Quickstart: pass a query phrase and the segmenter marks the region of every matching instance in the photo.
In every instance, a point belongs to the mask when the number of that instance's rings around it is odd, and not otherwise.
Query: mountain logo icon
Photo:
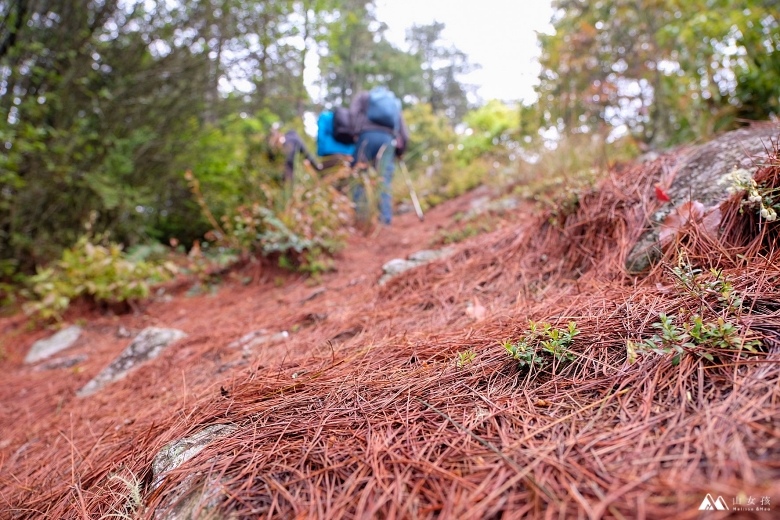
[[[700,511],[711,510],[717,510],[721,511],[729,509],[722,497],[718,495],[717,500],[713,499],[712,495],[708,493],[705,497],[701,504],[699,508]]]

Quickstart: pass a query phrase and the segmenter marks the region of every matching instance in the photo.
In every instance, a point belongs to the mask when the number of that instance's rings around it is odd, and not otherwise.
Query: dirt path
[[[349,237],[347,247],[335,258],[335,269],[315,279],[276,269],[251,265],[225,276],[215,290],[188,296],[188,283],[179,289],[157,297],[132,314],[106,315],[93,310],[77,309],[66,315],[67,324],[79,324],[84,329],[76,345],[54,358],[80,359],[72,366],[46,369],[46,363],[24,364],[24,358],[33,342],[52,335],[52,330],[30,329],[25,316],[17,315],[0,319],[0,340],[4,353],[0,366],[4,376],[0,388],[0,460],[14,459],[31,440],[45,437],[51,428],[61,428],[67,414],[80,415],[85,407],[90,408],[88,416],[97,421],[110,421],[112,396],[126,401],[126,392],[144,392],[155,386],[154,397],[164,409],[163,402],[209,392],[229,379],[232,369],[243,367],[250,362],[240,350],[228,346],[246,334],[262,330],[271,334],[286,331],[292,336],[305,329],[307,345],[321,345],[329,340],[350,338],[358,332],[343,319],[354,307],[374,298],[383,264],[394,258],[403,258],[419,250],[432,247],[439,231],[451,225],[455,216],[468,210],[474,200],[490,193],[484,187],[427,211],[422,223],[413,212],[397,215],[391,226],[378,228],[368,235],[355,232]],[[175,328],[186,332],[187,338],[141,374],[135,373],[102,392],[88,405],[75,397],[76,391],[112,361],[138,332],[149,326]],[[301,342],[283,341],[263,348],[254,361],[260,366],[294,366],[296,359],[309,354],[308,349],[294,346]],[[128,403],[118,414],[132,413],[132,403]],[[159,383],[168,379],[171,385]]]

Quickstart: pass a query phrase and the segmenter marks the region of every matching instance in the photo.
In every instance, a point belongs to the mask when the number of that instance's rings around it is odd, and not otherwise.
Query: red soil
[[[353,323],[343,323],[345,309],[373,298],[384,262],[424,249],[441,247],[434,243],[438,231],[449,226],[458,213],[467,211],[475,198],[489,193],[484,187],[428,211],[421,222],[413,212],[397,215],[391,226],[382,226],[365,235],[354,230],[345,248],[335,259],[335,269],[316,278],[295,274],[268,265],[252,264],[224,275],[216,290],[193,296],[187,295],[191,281],[151,300],[131,314],[113,315],[81,307],[68,312],[66,323],[82,325],[83,331],[76,345],[54,357],[88,355],[87,359],[74,367],[41,371],[43,362],[27,366],[23,360],[33,342],[52,335],[54,331],[31,327],[24,314],[0,318],[0,341],[4,354],[0,364],[3,376],[0,386],[0,467],[12,468],[30,446],[60,435],[70,438],[74,429],[114,423],[118,429],[140,415],[162,413],[168,416],[170,402],[184,402],[227,385],[232,371],[244,369],[248,363],[239,350],[226,345],[248,333],[262,329],[274,332],[306,330],[308,347],[346,339],[359,333]],[[88,399],[78,399],[74,393],[109,364],[141,329],[152,326],[180,329],[189,335],[158,359]],[[263,347],[254,362],[257,366],[290,368],[311,354],[310,348],[291,348],[291,341]],[[134,398],[150,397],[155,405],[139,404]]]
[[[575,213],[551,218],[533,216],[527,207],[508,213],[504,229],[468,240],[449,258],[414,271],[380,288],[377,283],[383,263],[432,246],[438,230],[448,226],[480,193],[474,192],[429,211],[422,223],[410,212],[371,236],[354,234],[331,272],[316,280],[265,266],[249,265],[225,275],[215,293],[188,297],[186,285],[128,315],[112,316],[79,309],[67,317],[85,328],[80,341],[66,353],[90,356],[74,368],[45,371],[22,364],[29,345],[52,331],[27,330],[23,316],[0,319],[0,340],[5,351],[0,386],[0,518],[97,518],[125,507],[127,492],[111,475],[140,479],[146,518],[186,491],[212,487],[217,505],[238,518],[695,518],[707,493],[732,503],[743,495],[775,500],[780,494],[777,463],[780,446],[780,338],[778,224],[758,225],[757,216],[739,213],[740,201],[734,197],[722,205],[725,222],[722,242],[715,242],[694,225],[685,229],[675,245],[705,274],[717,267],[750,308],[738,313],[675,286],[668,274],[677,263],[676,248],[667,249],[661,263],[643,277],[627,276],[624,259],[660,203],[653,195],[653,184],[681,158],[671,155],[654,162],[615,170],[598,188],[582,195]],[[653,324],[661,312],[687,315],[696,311],[712,322],[723,317],[763,343],[760,352],[749,355],[733,349],[707,347],[715,362],[687,353],[677,364],[670,355],[645,354],[631,362],[629,348],[658,332]],[[85,399],[74,393],[116,357],[135,334],[147,326],[175,327],[189,334],[152,362]],[[509,359],[501,341],[525,337],[529,319],[562,327],[575,320],[578,333],[570,365],[552,358],[544,370],[523,369]],[[227,423],[237,429],[152,486],[151,461],[163,446],[212,425]],[[255,348],[247,357],[229,343],[259,329],[290,332],[288,340]],[[776,188],[780,161],[776,152],[756,179]],[[467,313],[468,302],[484,307],[484,320]]]

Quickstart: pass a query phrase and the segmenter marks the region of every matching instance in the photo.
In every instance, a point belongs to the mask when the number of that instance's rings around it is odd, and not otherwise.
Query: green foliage
[[[17,300],[17,294],[19,287],[23,285],[24,281],[24,276],[19,273],[16,267],[16,263],[12,260],[0,261],[0,309],[10,311],[13,307]]]
[[[462,368],[473,363],[476,358],[476,352],[472,349],[468,349],[458,353],[456,364],[457,368]]]
[[[418,103],[404,110],[404,117],[410,133],[410,140],[405,159],[410,169],[415,170],[429,170],[436,174],[440,172],[444,164],[448,164],[454,160],[458,143],[456,134],[451,124],[445,117],[435,114],[431,105],[426,103]]]
[[[520,127],[520,111],[518,107],[514,107],[497,100],[491,100],[485,105],[467,113],[464,118],[464,123],[467,127],[467,131],[460,141],[458,157],[465,165],[478,157],[489,157],[505,164],[511,155],[518,150],[517,133]]]
[[[204,203],[217,218],[240,206],[259,202],[265,205],[273,205],[282,187],[283,154],[271,149],[267,139],[271,128],[268,116],[251,117],[244,115],[229,115],[215,124],[204,126],[195,145],[190,152],[178,160],[197,178],[202,200],[196,198],[202,210]],[[193,190],[192,179],[185,175],[191,191]]]
[[[555,33],[539,37],[542,47],[540,83],[538,91],[546,124],[562,133],[598,133],[618,129],[649,145],[661,147],[685,142],[733,127],[739,117],[766,118],[778,110],[777,62],[780,49],[780,22],[775,11],[763,0],[736,2],[729,0],[655,0],[643,3],[640,11],[633,0],[611,0],[595,3],[572,0],[556,0],[553,4],[556,14],[553,20]]]
[[[327,257],[342,247],[350,206],[348,199],[319,177],[311,174],[300,162],[295,165],[295,180],[292,187],[283,183],[281,154],[273,155],[266,138],[268,126],[263,118],[237,116],[226,118],[221,125],[210,127],[193,157],[196,170],[186,172],[185,178],[205,220],[212,226],[206,237],[218,245],[246,254],[256,254],[276,258],[282,267],[316,273],[329,269]]]
[[[734,350],[755,353],[761,342],[754,339],[747,339],[750,335],[749,329],[743,329],[737,320],[743,306],[743,298],[720,269],[711,269],[706,273],[690,264],[685,255],[681,253],[677,265],[670,270],[676,287],[699,302],[699,308],[693,312],[683,308],[679,317],[660,312],[658,321],[652,324],[658,333],[638,344],[628,340],[627,345],[628,359],[630,363],[636,362],[636,355],[653,353],[661,355],[673,353],[673,363],[678,364],[685,353],[690,352],[713,362],[715,357],[706,349]],[[720,313],[710,318],[705,318],[705,313]]]
[[[570,348],[573,344],[575,338],[579,333],[575,322],[569,322],[565,329],[554,328],[551,324],[546,322],[540,323],[530,321],[528,332],[516,342],[506,341],[502,345],[512,359],[518,362],[519,367],[542,368],[552,361],[553,367],[561,364],[570,362],[575,360],[577,356]]]
[[[164,58],[156,55],[147,42],[165,39],[167,29],[177,26],[181,13],[166,13],[165,6],[156,6],[161,21],[170,14],[170,25],[146,23],[149,5],[138,5],[119,16],[117,3],[100,4],[92,3],[67,4],[46,2],[32,4],[21,14],[22,22],[9,48],[0,58],[4,74],[4,90],[15,94],[0,98],[0,132],[7,154],[0,167],[0,258],[15,258],[24,273],[59,256],[62,249],[76,242],[88,214],[97,211],[96,229],[108,231],[118,240],[129,245],[142,241],[161,213],[176,211],[179,201],[171,198],[172,164],[177,154],[190,143],[190,121],[201,114],[200,96],[207,56],[194,54],[185,42],[172,46]]]
[[[385,85],[403,98],[419,99],[425,90],[420,70],[421,63],[418,56],[397,49],[383,36],[387,26],[375,19],[371,0],[340,0],[332,2],[332,9],[328,16],[323,17],[325,30],[318,39],[328,51],[321,54],[319,65],[325,93],[323,101],[328,105],[348,105],[354,94],[380,84]]]
[[[557,329],[553,328],[547,323],[543,323],[543,332],[547,339],[543,339],[540,343],[543,351],[551,355],[558,361],[573,361],[577,357],[569,348],[573,342],[573,338],[580,333],[576,328],[576,322],[569,322],[566,329]]]
[[[469,63],[467,55],[453,46],[445,44],[441,35],[446,25],[435,21],[427,25],[413,25],[407,34],[407,41],[410,45],[412,54],[418,58],[422,72],[423,93],[419,100],[432,106],[434,114],[445,116],[453,124],[459,123],[469,108],[468,95],[474,88],[462,83],[459,78],[478,68]]]
[[[446,245],[460,242],[475,236],[492,231],[495,224],[489,219],[480,218],[469,222],[454,229],[443,229],[438,232],[434,240],[434,244],[441,244]]]
[[[209,201],[218,215],[245,202],[240,195],[260,200],[257,179],[266,181],[274,172],[263,163],[262,130],[250,125],[260,119],[266,128],[272,120],[297,120],[310,105],[303,84],[304,56],[323,30],[328,14],[342,4],[337,1],[309,2],[304,10],[297,2],[225,1],[217,5],[205,0],[171,4],[133,0],[129,2],[12,2],[4,13],[5,23],[0,30],[3,91],[14,94],[0,97],[0,142],[5,146],[0,162],[0,261],[16,260],[16,270],[28,273],[54,259],[77,240],[84,221],[93,210],[99,214],[94,226],[129,246],[154,238],[165,242],[174,237],[189,245],[209,230],[180,173],[188,169],[198,170],[214,199]],[[223,89],[240,75],[245,91],[225,94]],[[257,115],[250,123],[238,120],[241,113]],[[298,35],[304,48],[291,41]],[[248,61],[247,55],[263,57]]]
[[[37,273],[28,279],[30,301],[25,306],[25,312],[43,321],[60,320],[63,312],[67,309],[71,302],[79,298],[86,298],[100,305],[112,305],[136,302],[148,297],[151,285],[169,279],[178,269],[170,262],[159,264],[140,261],[131,261],[117,243],[95,244],[90,236],[84,234],[74,246],[63,251],[62,258],[49,267],[38,269]]]
[[[410,133],[410,146],[405,157],[405,161],[409,169],[411,180],[424,210],[447,200],[458,196],[495,177],[503,170],[502,163],[497,163],[496,158],[487,152],[484,157],[476,155],[470,156],[468,161],[462,159],[460,150],[463,146],[447,118],[442,115],[435,114],[429,104],[417,104],[403,111]],[[409,190],[401,175],[395,175],[392,190],[395,200],[409,199]]]
[[[713,321],[704,321],[702,317],[697,314],[692,315],[687,319],[678,324],[676,317],[660,313],[658,322],[653,323],[653,327],[659,330],[659,333],[637,345],[629,343],[629,353],[633,352],[643,354],[655,353],[659,355],[674,354],[672,361],[675,365],[679,363],[682,355],[688,352],[693,353],[712,362],[715,358],[705,348],[744,351],[756,353],[756,348],[760,346],[760,342],[756,340],[746,340],[740,326],[721,317],[717,318]]]
[[[671,271],[677,286],[693,297],[701,300],[703,307],[708,305],[707,299],[715,298],[720,307],[733,314],[737,313],[742,309],[743,299],[739,292],[735,290],[732,283],[726,279],[721,270],[712,268],[706,277],[699,268],[695,268],[683,260],[681,255],[681,261]]]
[[[525,153],[523,148],[531,143],[520,138],[521,118],[525,112],[523,108],[493,100],[485,106],[466,113],[463,119],[467,127],[465,132],[456,134],[448,119],[435,113],[429,104],[418,104],[404,111],[411,135],[411,147],[405,158],[413,176],[412,181],[424,207],[434,206],[444,201],[458,196],[482,184],[492,184],[503,188],[509,182],[517,178],[513,170],[518,159]],[[394,195],[400,199],[408,196],[408,189],[404,183],[399,181],[394,184]]]
[[[499,199],[493,203],[489,203],[482,211],[470,211],[466,213],[456,213],[452,219],[452,223],[438,231],[431,243],[433,246],[437,245],[457,243],[472,237],[493,231],[502,225],[510,216],[506,213],[514,208],[514,199]]]
[[[538,356],[536,349],[528,343],[524,338],[514,343],[507,341],[503,343],[503,346],[512,359],[518,362],[518,364],[521,368],[524,367],[532,368],[537,365],[540,367],[544,366],[545,361],[539,354]]]
[[[236,207],[221,217],[222,225],[217,224],[214,217],[210,217],[215,228],[209,235],[219,245],[239,250],[244,254],[256,254],[278,258],[281,266],[301,271],[317,273],[329,269],[328,257],[343,247],[347,224],[351,215],[351,204],[348,198],[316,176],[299,167],[296,171],[294,187],[262,185],[270,207],[257,202]],[[203,204],[204,212],[211,216],[208,206]]]

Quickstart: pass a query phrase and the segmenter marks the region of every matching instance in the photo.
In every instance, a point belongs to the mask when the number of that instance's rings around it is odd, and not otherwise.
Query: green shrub
[[[700,315],[692,315],[679,326],[677,317],[660,313],[658,321],[652,325],[660,332],[638,344],[628,342],[627,347],[629,362],[635,361],[637,353],[646,355],[653,354],[664,355],[673,353],[672,363],[676,365],[680,362],[681,356],[687,352],[693,353],[712,362],[715,358],[707,349],[744,351],[756,353],[761,344],[758,340],[744,338],[751,331],[745,331],[738,323],[732,322],[720,317],[713,321],[705,321]]]
[[[210,234],[211,238],[224,246],[240,250],[244,254],[258,254],[279,259],[280,265],[295,270],[317,273],[329,268],[328,256],[338,251],[344,246],[348,224],[352,215],[352,207],[349,198],[319,178],[309,173],[302,168],[298,168],[295,177],[295,183],[292,189],[265,185],[265,191],[268,203],[264,204],[258,202],[240,206],[222,216],[222,225]]]
[[[692,353],[711,362],[715,359],[713,352],[733,350],[738,351],[740,356],[747,353],[755,354],[762,345],[753,331],[739,323],[745,299],[721,270],[713,268],[706,272],[692,265],[685,252],[680,251],[677,265],[669,270],[677,289],[683,291],[696,303],[693,310],[683,305],[678,316],[659,313],[659,320],[652,325],[659,332],[639,342],[627,341],[627,356],[629,363],[635,363],[638,354],[647,355],[655,354],[660,355],[673,354],[672,363],[677,365],[685,353]]]
[[[16,262],[12,260],[0,260],[0,308],[4,312],[11,311],[14,307],[16,303],[18,291],[23,282],[24,276],[18,272]]]
[[[123,251],[121,245],[114,243],[104,245],[92,243],[91,237],[84,235],[73,246],[65,250],[60,260],[45,268],[38,268],[37,273],[27,280],[29,290],[25,294],[31,299],[24,305],[26,313],[44,321],[61,320],[63,314],[71,302],[79,298],[86,298],[101,305],[129,304],[146,298],[149,294],[151,284],[169,279],[176,271],[176,267],[170,262],[159,264],[141,261],[132,262]]]
[[[580,333],[575,322],[569,322],[566,328],[559,329],[546,322],[540,323],[529,321],[529,331],[516,342],[504,341],[503,347],[512,359],[518,362],[519,368],[527,367],[531,369],[535,367],[544,368],[551,362],[553,367],[560,364],[574,361],[577,356],[570,348],[573,344],[575,336]]]

